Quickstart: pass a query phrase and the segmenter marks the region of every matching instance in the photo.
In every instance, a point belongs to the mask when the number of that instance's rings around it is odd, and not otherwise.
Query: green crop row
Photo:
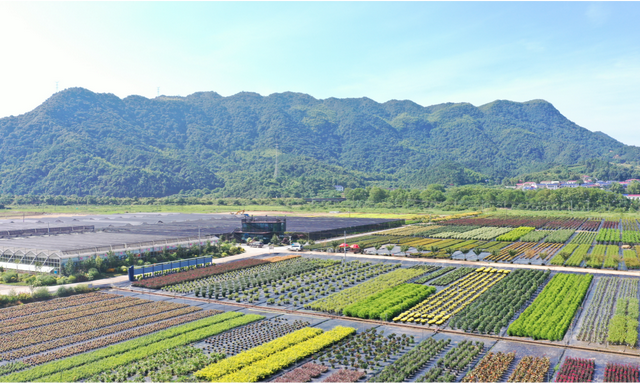
[[[528,233],[520,238],[521,241],[526,242],[538,242],[550,234],[550,231],[546,230],[536,230]]]
[[[381,275],[371,280],[367,281],[355,286],[330,295],[305,306],[304,308],[335,313],[341,313],[344,308],[379,292],[384,289],[396,286],[422,274],[426,272],[428,267],[416,266],[411,268],[401,268],[386,274]]]
[[[382,291],[374,295],[348,306],[343,309],[343,314],[352,317],[357,317],[365,319],[392,319],[403,311],[407,310],[437,291],[435,287],[409,283],[410,284],[402,284]]]
[[[554,257],[551,261],[551,264],[560,266],[564,264],[566,260],[570,259],[571,255],[575,249],[580,245],[577,244],[568,244],[559,252]]]
[[[610,322],[607,341],[611,343],[616,344],[624,344],[631,347],[635,347],[638,337],[638,318],[640,314],[639,307],[639,302],[637,298],[624,298],[617,301],[615,313]]]
[[[622,236],[622,242],[629,245],[634,244],[639,244],[640,242],[640,232],[636,231],[623,231]]]
[[[586,266],[594,268],[601,268],[606,254],[606,245],[595,245],[589,257]]]
[[[591,246],[590,244],[580,244],[575,250],[566,262],[565,265],[568,266],[580,266],[587,256],[587,254]]]
[[[623,258],[627,269],[636,269],[640,268],[640,262],[638,258],[638,254],[634,250],[626,249],[624,250],[623,251]]]
[[[560,230],[557,230],[552,232],[545,240],[545,242],[552,243],[565,243],[575,232],[575,230],[569,229],[564,229]]]
[[[228,312],[172,328],[90,352],[48,363],[17,373],[2,377],[0,381],[9,382],[49,381],[60,382],[75,381],[91,375],[120,366],[113,363],[114,359],[124,355],[140,358],[149,355],[148,347],[160,344],[172,347],[193,342],[185,342],[184,339],[190,339],[195,334],[208,334],[212,331],[222,332],[228,329],[252,322],[264,318],[258,315],[245,315],[234,312]]]
[[[620,260],[619,257],[619,247],[616,245],[608,245],[607,247],[606,256],[604,262],[604,268],[610,268],[617,269]]]
[[[580,232],[572,239],[571,243],[574,244],[592,244],[595,239],[597,234],[594,232]]]
[[[534,301],[508,328],[508,334],[512,336],[528,336],[534,339],[562,340],[578,308],[582,302],[593,278],[592,274],[556,274]]]
[[[620,231],[617,229],[601,229],[598,233],[596,237],[596,241],[599,243],[608,242],[619,242],[620,240]]]
[[[453,318],[450,324],[452,328],[460,328],[466,331],[477,331],[481,333],[490,333],[499,334],[501,329],[506,326],[518,310],[525,305],[527,301],[548,278],[550,272],[544,272],[540,270],[529,270],[519,269],[512,272],[482,295],[470,305],[466,306],[457,314]]]
[[[517,228],[516,228],[496,238],[496,240],[501,241],[512,241],[510,242],[516,241],[523,236],[532,231],[536,229],[533,227],[522,226]]]
[[[470,267],[461,267],[437,279],[430,283],[430,284],[438,286],[444,286],[450,284],[450,283],[459,279],[476,270],[476,268]]]

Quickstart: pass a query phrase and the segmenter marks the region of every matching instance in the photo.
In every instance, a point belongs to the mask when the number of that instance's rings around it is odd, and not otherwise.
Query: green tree
[[[369,201],[373,203],[378,203],[383,201],[387,198],[388,194],[387,191],[376,186],[377,187],[372,187],[369,192]]]
[[[640,194],[640,182],[636,181],[632,181],[627,187],[627,194]]]

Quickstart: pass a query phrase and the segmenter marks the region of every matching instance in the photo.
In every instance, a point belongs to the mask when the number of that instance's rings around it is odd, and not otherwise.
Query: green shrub
[[[59,297],[64,297],[72,294],[74,290],[73,291],[73,287],[71,287],[68,289],[63,286],[60,286],[57,290],[56,295]]]
[[[42,275],[37,278],[41,283],[44,286],[48,286],[55,285],[56,283],[56,278],[52,275]]]
[[[61,285],[63,285],[67,283],[68,279],[64,277],[60,277],[56,279],[56,284]]]
[[[4,283],[13,283],[18,281],[18,274],[14,272],[7,272],[9,273],[5,273],[2,277]]]
[[[75,287],[75,292],[80,294],[82,293],[86,293],[91,291],[93,290],[89,288],[88,285],[79,285]]]
[[[42,287],[35,289],[35,290],[32,295],[33,299],[36,300],[43,300],[51,298],[51,294],[46,287]]]
[[[76,283],[77,280],[76,276],[72,275],[67,278],[67,283]]]

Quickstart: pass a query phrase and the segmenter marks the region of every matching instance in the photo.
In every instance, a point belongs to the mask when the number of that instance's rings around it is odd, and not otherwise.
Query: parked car
[[[301,251],[303,250],[303,246],[301,244],[297,243],[293,243],[292,245],[288,247],[288,250],[291,251]]]

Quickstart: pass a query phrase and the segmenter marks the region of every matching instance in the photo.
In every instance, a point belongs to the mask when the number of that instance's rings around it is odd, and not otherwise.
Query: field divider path
[[[428,327],[376,320],[364,319],[331,314],[322,312],[293,310],[275,307],[265,307],[235,302],[230,302],[211,299],[192,297],[181,297],[181,299],[239,307],[259,311],[267,311],[295,315],[303,315],[348,321],[352,321],[377,325],[378,326],[382,325],[415,330],[421,330],[434,331],[435,329]],[[615,355],[629,356],[638,357],[637,353],[632,353],[624,351],[594,348],[557,343],[553,343],[549,341],[537,341],[530,339],[526,339],[515,337],[481,334],[448,329],[438,329],[435,333],[470,336],[498,341],[503,341],[534,345],[594,352],[600,352]],[[173,294],[166,294],[145,290],[144,294],[166,297],[173,297]],[[129,293],[136,290],[117,288],[113,288],[112,291],[121,291]]]

